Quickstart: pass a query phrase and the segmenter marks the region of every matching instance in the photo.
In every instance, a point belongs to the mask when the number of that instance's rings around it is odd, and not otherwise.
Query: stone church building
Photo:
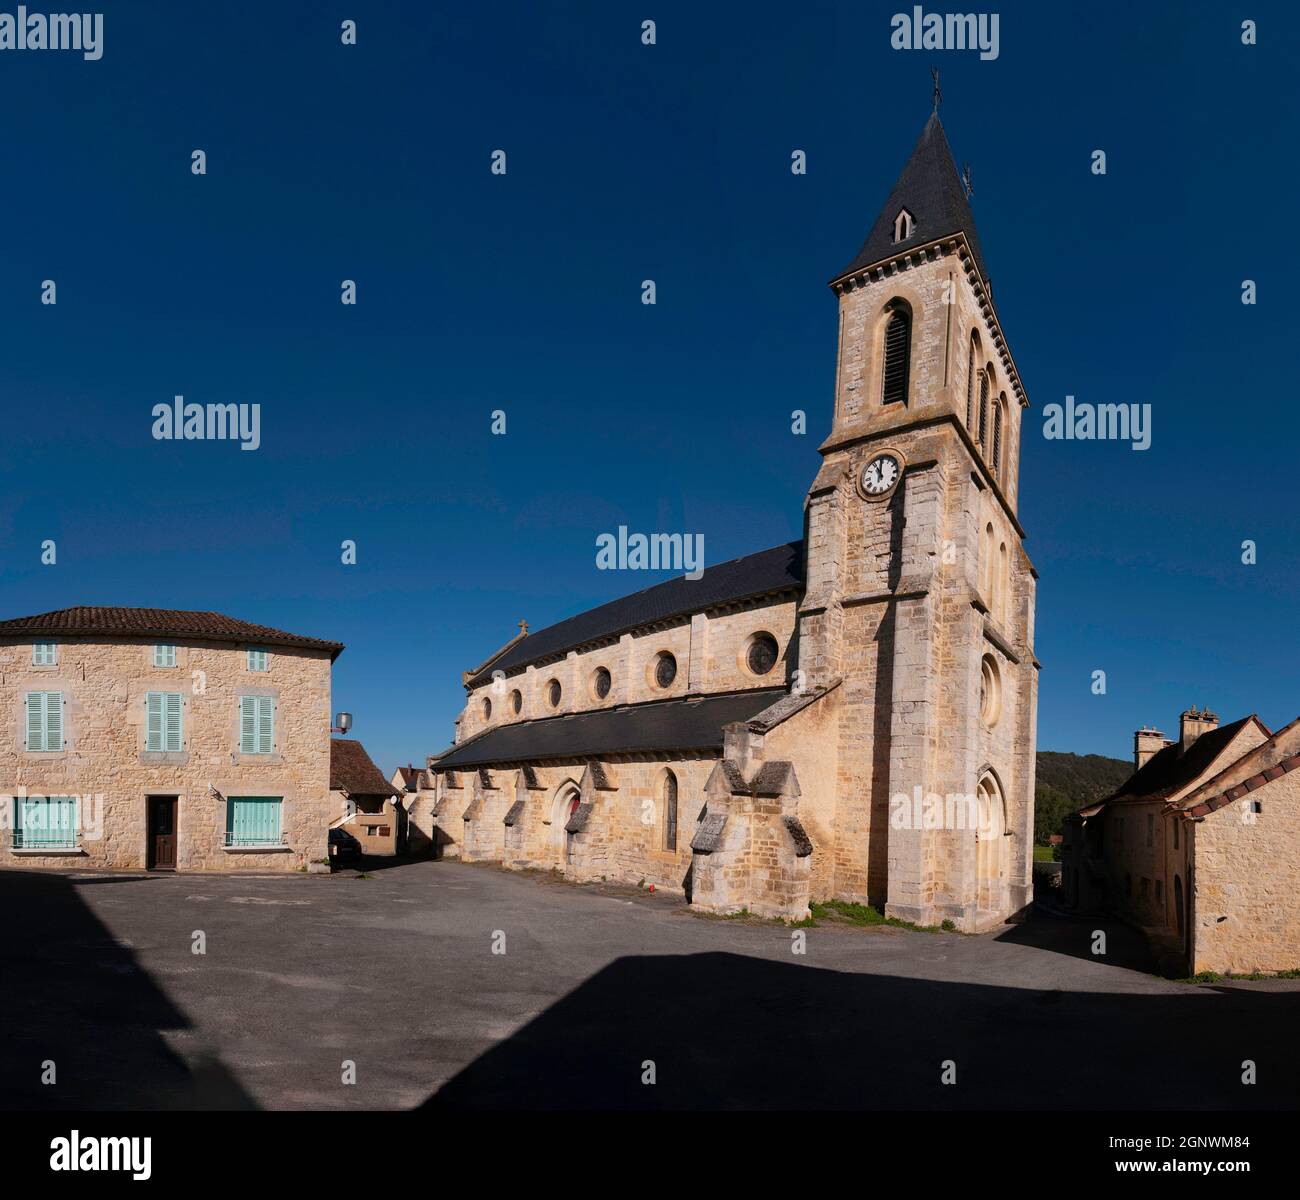
[[[556,869],[572,879],[652,884],[709,911],[802,919],[812,900],[840,899],[881,905],[893,917],[974,931],[1014,918],[1030,903],[1037,670],[1033,649],[1035,580],[1017,510],[1022,415],[1028,403],[999,319],[968,201],[937,115],[932,115],[859,253],[830,283],[839,305],[834,411],[805,503],[802,540],[710,567],[697,579],[677,578],[531,633],[526,628],[463,676],[467,699],[451,748],[427,761],[437,786],[433,812],[444,853],[519,868]]]

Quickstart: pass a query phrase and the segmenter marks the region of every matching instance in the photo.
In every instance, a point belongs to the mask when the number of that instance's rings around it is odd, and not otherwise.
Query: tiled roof
[[[559,758],[583,758],[621,752],[722,749],[724,725],[751,719],[783,693],[781,689],[764,689],[689,700],[659,701],[622,708],[598,710],[495,727],[449,750],[434,763],[434,771]]]
[[[1279,778],[1300,766],[1300,754],[1292,756],[1254,775],[1224,792],[1200,802],[1189,808],[1181,810],[1189,818],[1198,818],[1206,816],[1241,799],[1265,784]]]
[[[427,770],[410,766],[397,768],[396,773],[401,783],[402,788],[408,791],[427,789],[431,787]]]
[[[333,661],[345,647],[340,643],[303,636],[238,620],[216,612],[143,608],[79,606],[40,614],[0,621],[0,637],[172,637],[180,639],[316,649],[329,652]]]
[[[597,607],[520,638],[468,680],[467,687],[474,687],[489,679],[496,670],[508,673],[545,657],[562,654],[581,645],[617,635],[640,626],[702,610],[714,605],[803,586],[803,542],[797,541],[706,568],[696,581],[681,576]]]
[[[366,751],[362,743],[354,740],[335,738],[330,740],[330,790],[341,790],[352,796],[396,796],[401,795],[383,775]]]
[[[1192,782],[1213,764],[1215,760],[1244,726],[1257,718],[1252,715],[1201,734],[1186,751],[1182,751],[1180,742],[1174,742],[1155,753],[1108,801],[1151,800],[1167,799]]]
[[[916,247],[956,233],[964,234],[981,275],[987,283],[989,278],[975,228],[974,219],[938,116],[934,114],[929,119],[904,168],[860,251],[851,264],[837,275],[837,279]],[[895,218],[903,207],[914,217],[914,235],[896,244],[893,240]]]

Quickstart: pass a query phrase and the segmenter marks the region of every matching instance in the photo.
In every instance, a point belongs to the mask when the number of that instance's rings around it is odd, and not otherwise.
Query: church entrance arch
[[[998,910],[1004,907],[1004,890],[1007,877],[1007,849],[1005,803],[999,783],[993,773],[987,773],[981,778],[977,791],[976,864],[977,908],[986,911]]]

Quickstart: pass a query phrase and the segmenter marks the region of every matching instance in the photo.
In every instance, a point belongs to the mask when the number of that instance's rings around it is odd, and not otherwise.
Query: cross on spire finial
[[[528,634],[528,624],[526,620],[521,620],[518,624],[521,636]]]
[[[940,86],[940,74],[938,68],[931,68],[931,72],[933,83],[933,112],[937,116],[942,98]]]

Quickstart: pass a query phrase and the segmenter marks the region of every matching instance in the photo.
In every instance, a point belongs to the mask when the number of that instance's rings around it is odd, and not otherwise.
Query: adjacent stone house
[[[937,116],[932,116],[860,252],[830,283],[840,306],[834,411],[803,511],[803,538],[660,584],[530,634],[526,628],[461,678],[467,696],[452,746],[427,760],[437,782],[436,837],[463,859],[558,870],[576,880],[611,879],[681,892],[705,910],[800,918],[815,898],[872,902],[903,919],[982,930],[1016,916],[1030,903],[1037,670],[1032,640],[1036,574],[1025,552],[1017,508],[1021,413],[1029,405],[997,313],[968,201]]]
[[[356,840],[361,852],[367,855],[390,856],[398,853],[399,827],[404,819],[398,790],[389,783],[359,741],[336,737],[330,741],[331,758],[330,787],[338,810],[331,823],[331,828],[343,828]]]
[[[78,607],[0,622],[0,727],[0,867],[84,865],[121,868],[294,870],[327,856],[327,829],[331,818],[329,738],[332,664],[343,645],[257,625],[215,613],[158,609]]]
[[[435,855],[438,850],[435,832],[436,783],[430,771],[409,764],[396,769],[391,779],[392,785],[402,793],[401,803],[406,813],[406,852],[412,855]]]
[[[1181,714],[1179,739],[1170,741],[1152,727],[1135,733],[1135,773],[1116,794],[1075,814],[1067,822],[1062,857],[1064,899],[1080,911],[1114,911],[1145,931],[1166,967],[1188,974],[1272,972],[1300,968],[1300,770],[1300,718],[1274,734],[1253,714],[1221,727],[1216,714],[1193,707]]]

